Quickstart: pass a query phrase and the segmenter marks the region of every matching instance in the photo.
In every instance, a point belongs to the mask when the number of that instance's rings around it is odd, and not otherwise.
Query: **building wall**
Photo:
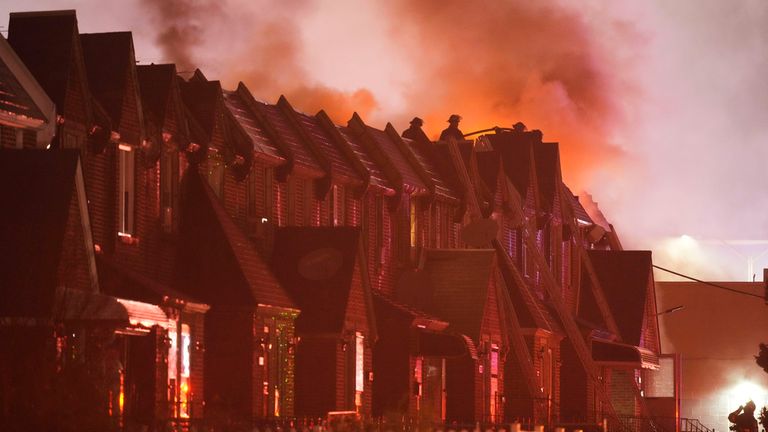
[[[728,430],[727,414],[746,402],[751,396],[759,409],[768,404],[768,376],[755,362],[753,356],[757,355],[759,343],[766,342],[762,329],[768,328],[768,316],[765,305],[761,298],[745,296],[694,282],[656,282],[656,294],[659,311],[682,305],[686,308],[676,312],[659,316],[662,353],[677,353],[682,357],[681,364],[682,374],[681,417],[699,419],[705,426],[719,430]],[[764,289],[762,282],[716,282],[722,285],[762,297]]]

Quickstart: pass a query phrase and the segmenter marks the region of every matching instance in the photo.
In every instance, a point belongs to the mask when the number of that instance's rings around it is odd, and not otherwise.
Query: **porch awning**
[[[615,368],[648,369],[657,370],[660,368],[658,355],[644,348],[632,345],[608,341],[592,339],[592,355],[593,359],[598,365]]]
[[[170,326],[168,317],[160,307],[152,304],[136,301],[118,298],[103,294],[73,289],[59,288],[56,292],[56,297],[52,317],[54,321],[75,322],[111,322],[118,326],[151,328],[154,324],[166,329]]]
[[[474,359],[477,359],[477,352],[473,341],[467,336],[460,334],[440,332],[436,332],[422,329],[417,332],[414,354],[423,356],[446,357],[459,357],[468,354]]]

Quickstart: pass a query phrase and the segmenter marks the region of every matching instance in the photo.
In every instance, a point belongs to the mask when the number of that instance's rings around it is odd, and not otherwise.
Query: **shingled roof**
[[[271,165],[278,165],[285,162],[285,156],[276,144],[268,136],[252,113],[248,108],[246,101],[244,99],[243,91],[247,91],[241,83],[237,91],[224,91],[224,104],[241,128],[250,137],[253,147],[254,157],[266,161]]]
[[[653,295],[650,285],[652,266],[651,251],[611,251],[589,250],[588,253],[620,332],[623,342],[637,346],[640,344],[645,313],[649,295]],[[602,323],[601,315],[590,289],[591,283],[587,275],[582,272],[582,286],[579,313],[579,317],[593,323]]]
[[[356,186],[360,186],[363,180],[357,171],[353,161],[346,155],[342,151],[327,130],[322,127],[318,118],[294,110],[285,97],[281,96],[278,106],[282,108],[283,113],[294,125],[294,129],[298,130],[308,146],[312,147],[315,152],[319,153],[328,165],[330,176],[332,180]]]
[[[211,188],[193,167],[185,172],[181,182],[181,210],[176,268],[177,289],[214,306],[219,305],[253,307],[260,305],[295,309],[295,304],[287,295],[275,277],[249,240],[230,218]]]
[[[360,229],[353,227],[284,227],[276,229],[272,264],[275,274],[301,310],[296,322],[297,331],[306,333],[337,334],[343,330],[355,282],[354,271],[361,271],[359,259],[360,253]],[[362,284],[364,306],[372,315],[372,298],[366,282],[360,278],[357,283]],[[322,270],[328,273],[319,275],[313,274],[316,269],[307,267],[315,264],[324,266]]]
[[[54,120],[46,117],[34,101],[30,94],[26,91],[17,77],[12,71],[10,62],[15,59],[6,58],[5,54],[13,55],[13,50],[8,46],[4,38],[0,34],[0,116],[3,112],[12,114],[21,119],[28,119],[34,121],[38,125],[43,123],[47,120]]]
[[[470,336],[475,342],[479,340],[489,296],[489,290],[493,286],[497,271],[495,251],[483,249],[426,249],[423,270],[429,282],[428,288],[431,292],[431,299],[422,309],[450,323],[449,329]]]

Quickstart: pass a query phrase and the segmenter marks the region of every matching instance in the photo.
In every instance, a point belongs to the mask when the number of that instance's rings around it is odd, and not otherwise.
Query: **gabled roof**
[[[212,305],[240,306],[255,308],[258,304],[295,310],[295,306],[247,237],[230,218],[210,187],[195,168],[186,169],[181,182],[181,209],[176,269],[177,289]]]
[[[489,135],[486,135],[494,150],[500,153],[504,166],[507,175],[517,190],[520,196],[524,198],[527,196],[531,182],[535,177],[535,166],[533,156],[533,148],[536,143],[540,141],[540,135],[533,132],[503,132]]]
[[[304,139],[302,140],[316,153],[316,159],[323,159],[328,168],[331,179],[337,181],[358,186],[362,184],[362,180],[351,160],[345,155],[325,129],[321,127],[319,120],[315,117],[295,111],[285,97],[281,96],[277,104],[282,110],[286,117],[293,123],[294,127]]]
[[[139,135],[131,136],[135,131],[124,123],[123,119],[125,100],[128,96],[129,80],[135,80],[135,57],[131,32],[112,32],[108,33],[80,34],[90,89],[100,104],[106,111],[112,121],[112,127],[121,133],[123,139],[129,142],[138,143],[143,132],[143,114],[141,110],[141,101],[138,94],[138,83],[134,83],[137,111],[139,122]]]
[[[0,36],[0,122],[4,121],[4,114],[9,113],[20,122],[31,123],[19,126],[38,127],[46,122],[55,120],[49,117],[53,114],[53,103],[45,96],[43,100],[46,105],[46,114],[42,112],[27,89],[21,84],[22,74],[27,75],[29,72],[8,44],[4,37]],[[35,91],[39,86],[31,75],[27,82],[35,87],[30,91]]]
[[[137,66],[137,74],[140,86],[141,95],[145,118],[148,122],[152,122],[155,126],[161,129],[166,123],[168,114],[166,112],[175,87],[177,84],[175,79],[176,75],[176,68],[174,64],[154,64],[150,65],[141,65]],[[177,128],[181,128],[183,125],[177,123]]]
[[[375,162],[362,143],[359,137],[348,127],[341,127],[334,125],[333,126],[339,133],[349,147],[353,150],[355,155],[370,174],[370,184],[377,187],[388,189],[393,193],[398,188],[389,180],[384,173],[384,168]],[[324,112],[318,114],[319,118]],[[332,127],[328,123],[328,128]],[[323,125],[327,124],[325,121]]]
[[[11,13],[8,28],[8,41],[18,55],[58,108],[60,114],[64,114],[66,94],[68,85],[73,76],[79,76],[84,98],[86,122],[91,122],[90,94],[83,60],[75,10],[61,10],[57,11]]]
[[[431,298],[423,308],[428,312],[450,323],[449,329],[465,334],[478,341],[482,327],[483,320],[486,313],[489,291],[497,270],[495,251],[482,249],[426,249],[423,268],[421,269],[428,279]]]
[[[277,165],[285,162],[285,156],[276,144],[268,136],[247,106],[241,89],[245,87],[241,84],[237,91],[224,91],[224,98],[225,105],[236,121],[251,140],[253,147],[254,157],[264,160],[271,164]]]
[[[279,141],[279,145],[284,149],[284,153],[289,154],[294,166],[312,177],[321,177],[327,174],[312,152],[305,144],[302,140],[299,134],[293,127],[290,122],[276,105],[270,105],[252,98],[250,108],[255,112],[262,128],[269,129],[275,136],[272,138]]]
[[[555,200],[558,194],[557,189],[562,180],[561,179],[559,155],[559,147],[558,143],[538,143],[533,146],[535,165],[536,163],[536,176],[541,200],[540,203],[543,210],[548,212],[552,212],[555,206]]]
[[[180,89],[183,101],[188,108],[194,119],[202,129],[208,145],[213,138],[213,134],[216,123],[216,114],[219,103],[219,98],[222,92],[219,81],[203,81],[192,78],[189,81],[179,80]]]
[[[579,220],[586,223],[593,224],[595,223],[588,214],[580,202],[579,198],[573,194],[569,187],[564,185],[568,196],[566,198],[573,211],[575,217]]]
[[[639,346],[640,344],[648,296],[652,294],[650,284],[652,268],[651,251],[611,251],[589,250],[588,253],[605,295],[607,301],[621,333],[622,340],[626,343]],[[600,323],[602,319],[598,308],[593,298],[588,297],[590,290],[588,286],[592,284],[586,274],[582,273],[582,286],[579,313],[579,317],[594,323]]]
[[[272,264],[275,274],[291,297],[301,310],[296,322],[297,331],[314,333],[337,334],[344,330],[345,319],[348,313],[349,298],[353,290],[355,268],[359,271],[364,264],[360,262],[360,229],[353,227],[283,227],[276,228]],[[367,309],[372,307],[370,293],[366,282],[360,278],[357,283],[362,283]]]
[[[459,178],[459,174],[450,154],[448,146],[444,145],[440,145],[430,142],[423,134],[422,139],[412,140],[405,139],[404,141],[410,145],[417,157],[422,163],[426,171],[431,175],[436,188],[436,193],[459,199],[464,199],[464,189]],[[459,148],[461,153],[461,145]]]
[[[379,130],[365,124],[361,117],[355,112],[348,125],[354,132],[373,159],[381,165],[385,174],[389,177],[389,183],[394,184],[396,190],[404,190],[411,193],[422,194],[429,191],[429,187],[419,174],[418,169],[409,159],[416,159],[413,154],[408,155],[404,151],[411,151],[404,146],[399,146],[387,132]]]
[[[46,151],[42,150],[0,150],[0,200],[3,204],[3,210],[0,214],[0,316],[20,316],[35,317],[50,315],[54,305],[55,290],[61,283],[58,272],[60,262],[67,247],[65,240],[68,222],[80,228],[80,221],[70,221],[70,208],[73,200],[77,200],[76,184],[79,162],[79,152],[75,150]]]

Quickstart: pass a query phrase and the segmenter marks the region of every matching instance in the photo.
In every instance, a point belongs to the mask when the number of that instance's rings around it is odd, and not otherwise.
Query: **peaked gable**
[[[639,346],[641,342],[643,327],[647,310],[648,298],[652,293],[650,283],[652,264],[650,251],[611,251],[589,250],[589,255],[609,306],[621,334],[622,340],[626,343]],[[600,323],[602,320],[599,309],[594,301],[588,297],[589,287],[591,283],[586,275],[582,274],[582,288],[578,316],[594,323]]]
[[[261,305],[291,309],[295,306],[249,240],[229,217],[207,182],[203,180],[195,167],[186,170],[181,182],[181,210],[178,247],[178,257],[176,263],[176,289],[212,305],[255,307]]]
[[[296,322],[297,331],[304,333],[337,334],[343,331],[352,314],[358,317],[371,315],[371,311],[352,311],[353,303],[369,309],[371,305],[370,293],[360,273],[360,229],[352,227],[281,227],[276,230],[272,264],[275,274],[301,310]]]
[[[0,316],[49,316],[54,306],[55,289],[62,287],[98,291],[89,229],[84,191],[78,150],[47,151],[43,150],[0,150],[0,201],[6,206],[0,217]]]
[[[37,80],[57,107],[59,114],[76,118],[80,116],[87,125],[93,121],[90,103],[90,96],[77,23],[76,12],[72,10],[10,13],[8,29],[8,41],[14,50]],[[74,84],[83,99],[83,113],[68,113],[68,91]]]
[[[449,329],[470,336],[474,341],[479,341],[486,313],[494,313],[488,309],[488,301],[493,278],[497,269],[494,250],[476,249],[472,250],[446,249],[426,249],[422,271],[426,276],[429,286],[422,288],[430,291],[426,305],[416,305],[426,311],[450,323]]]

